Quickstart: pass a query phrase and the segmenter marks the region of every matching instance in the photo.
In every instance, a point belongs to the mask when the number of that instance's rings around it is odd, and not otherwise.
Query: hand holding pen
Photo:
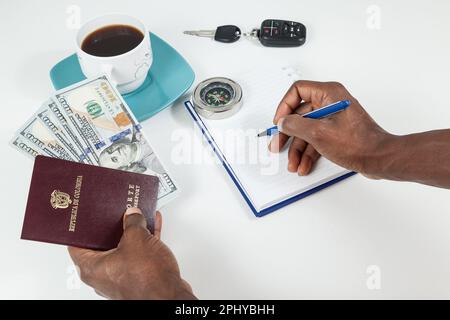
[[[273,152],[277,152],[285,146],[289,137],[293,137],[289,147],[288,157],[289,161],[288,170],[292,172],[296,172],[300,175],[307,175],[312,169],[314,164],[321,155],[336,163],[350,170],[364,173],[368,175],[376,175],[375,169],[380,145],[390,135],[376,124],[359,103],[341,84],[332,82],[296,81],[285,95],[279,105],[274,118],[274,123],[278,127],[270,134],[274,136],[268,148]],[[344,111],[326,119],[326,121],[305,117],[308,113],[342,100],[347,100],[352,105]],[[340,103],[342,108],[348,103]],[[281,133],[273,135],[278,129]],[[301,117],[298,113],[304,114]]]
[[[333,115],[346,109],[350,104],[350,100],[343,100],[328,105],[312,111],[308,112],[304,114],[299,114],[296,109],[295,113],[305,118],[315,119],[319,119]],[[261,132],[257,135],[258,137],[267,136],[271,136],[279,133],[279,129],[277,125],[269,128]]]

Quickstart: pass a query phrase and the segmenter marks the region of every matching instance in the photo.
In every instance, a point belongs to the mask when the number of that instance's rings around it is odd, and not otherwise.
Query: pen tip
[[[261,132],[257,134],[257,137],[261,137],[266,135],[266,132]]]

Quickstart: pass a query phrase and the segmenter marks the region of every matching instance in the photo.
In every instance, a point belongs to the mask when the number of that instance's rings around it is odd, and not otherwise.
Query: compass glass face
[[[204,103],[210,106],[216,107],[226,105],[231,101],[234,96],[234,92],[233,88],[229,85],[225,83],[219,82],[213,82],[202,89],[200,94],[202,99]]]

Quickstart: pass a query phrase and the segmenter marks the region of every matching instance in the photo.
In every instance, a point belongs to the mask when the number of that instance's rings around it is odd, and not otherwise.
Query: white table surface
[[[174,46],[191,64],[196,73],[196,81],[226,72],[237,72],[247,66],[264,65],[276,61],[297,67],[305,78],[317,80],[337,80],[343,82],[383,127],[398,134],[450,127],[449,87],[448,74],[450,70],[450,1],[298,1],[227,1],[214,9],[213,1],[31,1],[0,1],[1,74],[1,160],[0,298],[97,299],[93,290],[77,282],[65,247],[19,240],[33,162],[7,145],[13,134],[53,91],[48,72],[52,65],[73,52],[76,31],[70,23],[69,5],[76,3],[81,11],[81,22],[106,12],[123,12],[139,16],[151,30]],[[450,191],[409,183],[370,180],[356,176],[260,219],[254,217],[221,165],[212,163],[213,156],[207,152],[203,164],[175,164],[171,154],[177,143],[172,133],[182,129],[198,151],[204,148],[180,99],[175,104],[144,123],[144,129],[167,167],[183,188],[181,196],[164,208],[163,239],[175,253],[184,277],[192,286],[198,297],[215,299],[228,298],[450,298]],[[294,49],[277,49],[265,48],[245,40],[229,45],[183,35],[183,30],[215,27],[222,24],[237,24],[247,31],[269,16],[301,21],[309,28],[306,46]],[[381,288],[374,290],[366,285],[371,265],[379,267]],[[380,10],[380,29],[372,28],[367,11]]]

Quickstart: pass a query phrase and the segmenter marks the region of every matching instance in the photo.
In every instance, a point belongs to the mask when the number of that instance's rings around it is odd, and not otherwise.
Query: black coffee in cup
[[[140,44],[144,37],[143,33],[139,30],[132,26],[126,25],[109,25],[96,30],[88,35],[82,42],[81,49],[85,52],[92,55],[102,57],[107,57],[119,55],[128,52],[136,47]]]

